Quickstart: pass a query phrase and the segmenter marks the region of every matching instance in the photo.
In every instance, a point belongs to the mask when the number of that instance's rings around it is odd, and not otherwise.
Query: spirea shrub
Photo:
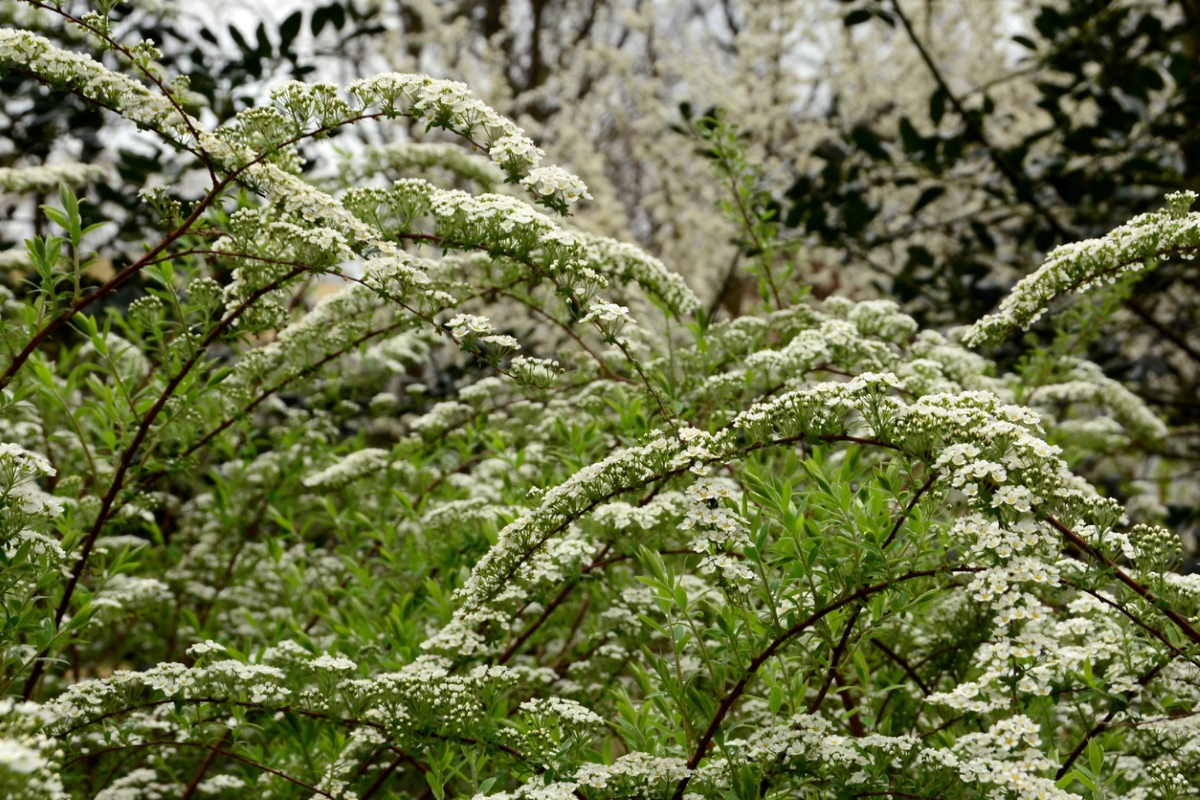
[[[0,443],[0,787],[13,798],[615,798],[904,797],[939,798],[1184,797],[1200,787],[1200,577],[1179,574],[1180,539],[1081,478],[1080,465],[1145,453],[1167,430],[1136,397],[1088,363],[1065,356],[1030,373],[1004,374],[971,347],[1031,323],[1056,299],[1200,247],[1200,221],[1186,192],[1105,238],[1058,249],[993,316],[954,336],[919,328],[890,301],[809,300],[763,263],[763,312],[712,324],[681,277],[636,247],[576,231],[568,217],[588,189],[459,83],[389,73],[342,86],[290,83],[216,130],[184,102],[186,82],[162,72],[151,44],[116,40],[104,13],[53,9],[105,51],[111,67],[22,30],[0,29],[0,66],[78,96],[190,155],[209,183],[198,199],[148,185],[141,194],[162,224],[133,249],[118,241],[89,252],[104,231],[67,188],[44,211],[55,233],[28,241],[23,282],[5,293]],[[434,144],[364,149],[335,171],[305,170],[305,146],[342,129],[381,123],[443,132]],[[10,192],[57,182],[70,168],[1,176]],[[441,179],[380,180],[381,171],[400,165]],[[113,261],[109,278],[91,278],[100,259]]]

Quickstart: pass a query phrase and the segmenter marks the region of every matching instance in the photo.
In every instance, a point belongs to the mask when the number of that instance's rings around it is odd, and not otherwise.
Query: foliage
[[[523,130],[452,81],[388,72],[348,84],[282,82],[265,103],[220,120],[192,113],[151,43],[124,45],[107,13],[34,3],[109,52],[111,66],[22,28],[0,29],[0,66],[134,123],[209,178],[197,199],[153,183],[137,193],[147,235],[135,251],[96,246],[104,213],[64,187],[43,212],[52,229],[27,241],[28,279],[5,294],[0,417],[0,682],[0,787],[14,797],[435,797],[953,797],[1182,796],[1196,791],[1200,580],[1176,572],[1182,547],[1152,504],[1126,508],[1084,477],[1102,461],[1127,474],[1169,431],[1139,398],[1070,346],[1093,333],[1089,317],[1065,314],[1054,341],[1009,373],[962,343],[1030,321],[1058,296],[1200,247],[1200,221],[1186,192],[1107,236],[1058,250],[1001,308],[1003,326],[985,322],[958,340],[921,325],[890,300],[809,299],[794,284],[795,243],[784,240],[736,130],[711,117],[702,126],[738,237],[754,246],[763,305],[754,313],[715,323],[680,275],[635,246],[574,228],[569,215],[590,192],[577,176],[551,165]],[[443,138],[436,147],[377,147],[324,174],[306,168],[300,149],[341,129],[415,125]],[[96,287],[80,279],[99,258],[112,259],[112,276]],[[426,170],[426,178],[381,179],[395,168]],[[120,290],[137,296],[127,307],[108,302]]]

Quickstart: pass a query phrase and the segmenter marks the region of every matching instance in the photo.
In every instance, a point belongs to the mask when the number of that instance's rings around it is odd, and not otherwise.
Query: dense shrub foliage
[[[304,797],[654,798],[858,797],[1182,797],[1200,789],[1200,578],[1177,572],[1182,546],[1153,502],[1125,509],[1085,477],[1099,468],[1132,475],[1170,431],[1138,397],[1078,355],[1087,313],[1066,314],[1054,341],[1006,373],[973,349],[1027,326],[1074,293],[1102,312],[1135,275],[1200,250],[1200,218],[1185,191],[1101,237],[1058,248],[991,314],[967,330],[924,330],[889,300],[811,299],[776,255],[787,250],[770,220],[754,213],[755,171],[734,128],[708,117],[697,132],[730,192],[725,208],[756,247],[760,311],[714,324],[682,277],[635,246],[574,229],[569,214],[589,189],[460,83],[392,72],[347,84],[284,82],[270,100],[218,124],[192,108],[187,80],[163,69],[154,43],[114,37],[105,2],[87,14],[49,5],[120,69],[21,28],[0,28],[0,68],[91,104],[170,144],[209,176],[199,200],[152,181],[138,195],[147,223],[133,249],[89,250],[106,221],[63,186],[23,255],[24,282],[5,292],[0,417],[0,681],[0,787],[12,798]],[[325,175],[306,169],[301,146],[349,126],[422,126],[445,140],[367,149]],[[5,192],[36,191],[87,179],[85,166],[0,171]],[[423,169],[426,178],[382,179],[396,167]]]

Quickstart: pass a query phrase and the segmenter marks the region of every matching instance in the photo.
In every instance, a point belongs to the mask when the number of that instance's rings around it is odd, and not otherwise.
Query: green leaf
[[[424,772],[427,783],[437,800],[444,800],[444,788],[439,780],[432,771]]]
[[[927,206],[942,196],[946,191],[946,186],[937,185],[925,189],[920,195],[909,213],[914,216]]]
[[[923,146],[923,140],[908,117],[902,117],[898,123],[899,130],[905,151],[909,153],[914,153],[920,151]]]
[[[862,9],[856,9],[847,14],[843,21],[845,27],[849,28],[866,22],[872,18],[873,14],[870,10]]]
[[[637,558],[640,564],[649,571],[654,578],[661,583],[666,583],[667,579],[665,564],[660,554],[643,546],[639,546],[637,553]]]
[[[54,374],[47,365],[41,362],[33,361],[32,368],[37,377],[46,387],[53,388],[55,384]]]
[[[876,160],[891,163],[891,157],[882,146],[880,137],[870,128],[864,125],[858,125],[852,130],[850,135],[853,142],[862,150]]]
[[[106,339],[98,333],[94,333],[90,338],[92,344],[95,349],[101,356],[106,357],[108,356],[108,347]]]
[[[41,207],[46,217],[47,217],[58,226],[64,230],[70,232],[70,222],[66,215],[61,210],[51,206],[43,205]]]
[[[1073,771],[1068,773],[1058,780],[1055,785],[1060,789],[1066,789],[1077,780],[1077,773]]]
[[[1104,751],[1102,745],[1094,738],[1089,741],[1088,748],[1088,757],[1092,772],[1097,776],[1101,775],[1103,769],[1104,757]]]
[[[279,29],[280,41],[280,50],[281,54],[286,55],[290,54],[291,47],[297,36],[301,26],[303,15],[301,11],[295,11],[284,20]]]
[[[939,87],[933,94],[930,99],[930,116],[931,120],[935,126],[939,125],[945,113],[947,98],[945,90]]]
[[[834,493],[833,489],[828,479],[817,463],[811,459],[806,459],[803,463],[804,468],[810,479],[817,483],[821,490],[830,495]]]
[[[1093,792],[1097,792],[1098,788],[1097,783],[1091,775],[1085,769],[1079,769],[1073,773],[1076,779]]]
[[[768,703],[769,709],[773,715],[777,715],[780,711],[783,705],[784,695],[782,689],[778,686],[773,686],[770,692]]]

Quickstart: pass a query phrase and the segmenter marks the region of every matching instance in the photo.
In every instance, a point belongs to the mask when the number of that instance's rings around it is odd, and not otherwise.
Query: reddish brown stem
[[[1113,704],[1106,716],[1099,722],[1083,737],[1058,770],[1055,776],[1056,780],[1062,779],[1087,746],[1090,741],[1105,730],[1111,723],[1119,709],[1117,705]],[[1139,678],[1138,684],[1144,687],[1160,673],[1174,658],[1169,658],[1157,665]]]
[[[217,755],[221,752],[220,748],[224,746],[231,734],[231,730],[227,728],[223,733],[216,745],[210,749],[194,777],[189,783],[185,789],[184,793],[180,796],[180,800],[191,800],[201,781],[211,766]]]
[[[902,582],[947,573],[978,572],[980,568],[943,566],[936,569],[911,572],[891,580],[863,588],[815,612],[776,638],[757,656],[750,662],[745,673],[723,697],[714,716],[686,765],[693,771],[705,755],[725,718],[742,695],[750,681],[764,664],[778,653],[783,646],[829,614],[851,604],[857,603],[880,592],[885,591]],[[677,785],[671,800],[681,800],[691,776],[684,776]]]
[[[1175,624],[1181,632],[1195,643],[1200,644],[1200,633],[1180,614],[1168,606],[1159,598],[1123,571],[1109,558],[1052,516],[1046,516],[1047,522],[1064,536],[1069,541],[1085,553],[1112,570],[1117,579],[1135,592]]]
[[[863,607],[859,605],[853,612],[846,624],[840,639],[832,652],[826,677],[817,695],[809,706],[807,713],[811,716],[820,708],[836,676],[838,667],[847,647],[848,642]]]
[[[409,758],[408,754],[401,752],[395,759],[382,770],[376,778],[360,796],[360,800],[368,800],[377,793],[404,761]]]
[[[189,228],[212,203],[227,184],[228,179],[205,197],[177,228],[140,258],[118,273],[94,292],[75,300],[71,306],[38,330],[22,350],[14,358],[0,378],[0,389],[7,385],[36,349],[51,335],[81,311],[115,290],[133,275],[138,272],[168,247],[187,233]]]
[[[923,495],[932,487],[938,476],[937,472],[933,472],[929,477],[925,484],[917,491],[911,499],[905,510],[897,519],[892,530],[882,545],[882,549],[886,549],[891,544],[898,534],[900,530]]]
[[[877,639],[872,639],[871,643],[902,669],[914,682],[921,690],[924,695],[929,695],[931,690],[918,675],[908,661]]]
[[[149,433],[151,427],[178,387],[198,362],[210,344],[223,333],[258,299],[305,270],[296,268],[280,278],[256,290],[232,312],[213,328],[197,346],[195,352],[168,383],[154,404],[144,417],[132,441],[121,457],[109,488],[102,500],[96,519],[84,542],[55,614],[55,628],[59,628],[68,608],[75,589],[85,569],[93,547],[108,518],[109,512],[124,483],[124,478],[136,454]],[[24,699],[29,700],[44,670],[45,658],[49,650],[47,646],[35,661],[23,692]]]

